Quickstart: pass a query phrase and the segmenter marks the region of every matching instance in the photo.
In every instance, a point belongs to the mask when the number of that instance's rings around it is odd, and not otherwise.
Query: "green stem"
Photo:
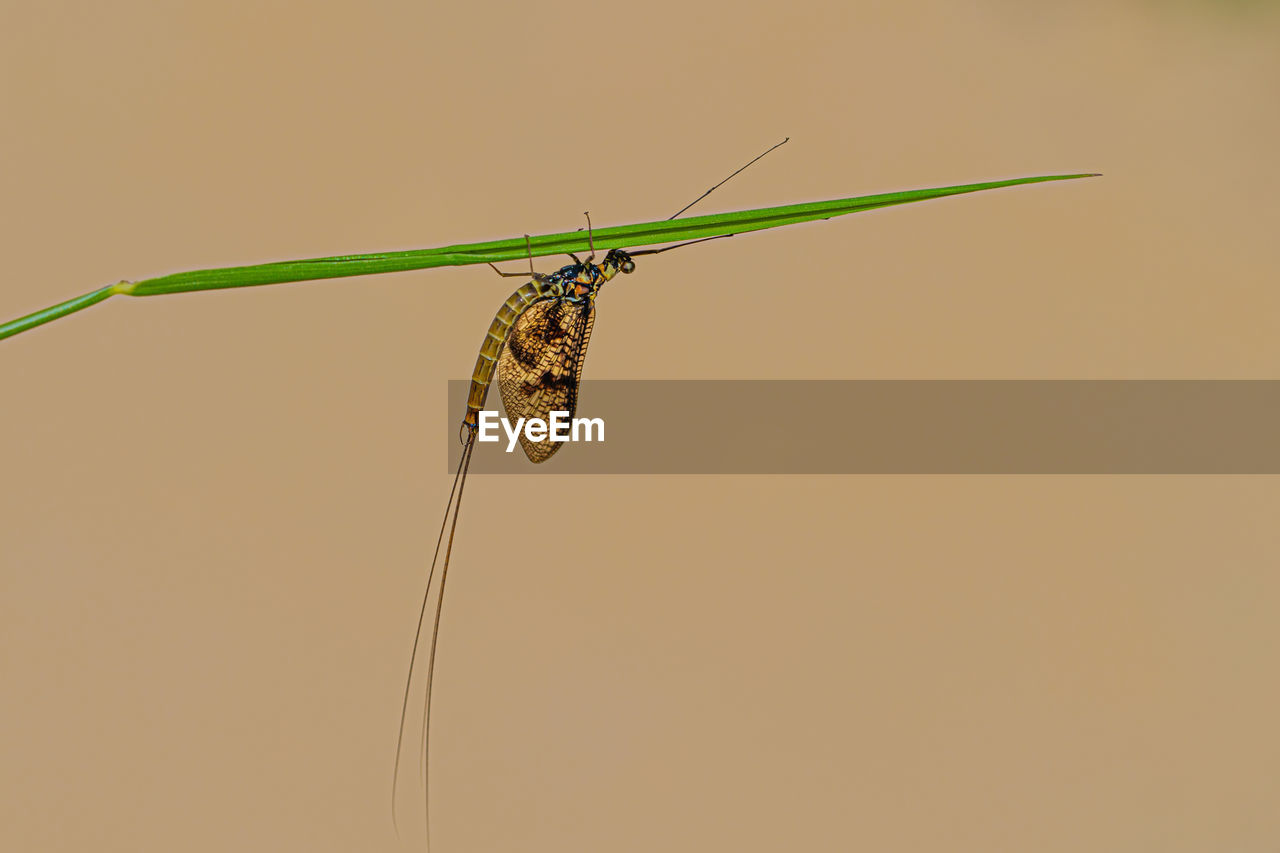
[[[94,305],[120,292],[124,292],[121,288],[128,285],[125,281],[115,285],[109,285],[50,307],[0,325],[0,339],[11,336]]]
[[[523,259],[529,256],[557,255],[588,250],[587,232],[579,230],[527,238],[519,238],[410,251],[342,256],[185,272],[133,282],[120,282],[0,325],[0,340],[80,310],[118,293],[140,296],[281,283]],[[596,250],[635,247],[742,233],[844,215],[882,207],[1011,186],[1094,176],[1090,173],[1031,177],[883,194],[692,217],[592,230]]]

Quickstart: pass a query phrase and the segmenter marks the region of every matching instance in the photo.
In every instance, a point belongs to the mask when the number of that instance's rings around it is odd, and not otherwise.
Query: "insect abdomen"
[[[516,320],[530,305],[541,299],[561,295],[555,291],[563,291],[563,285],[547,277],[528,282],[511,294],[497,312],[490,326],[477,358],[470,385],[467,412],[463,422],[464,430],[474,430],[478,428],[478,414],[485,404],[497,360]]]

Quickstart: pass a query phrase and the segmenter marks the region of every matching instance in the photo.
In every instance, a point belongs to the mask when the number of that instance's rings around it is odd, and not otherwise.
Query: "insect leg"
[[[668,220],[675,219],[709,195],[725,183],[772,151],[789,141],[789,136],[750,161],[745,165],[734,172],[726,178],[709,189],[692,202],[687,205],[668,218]]]
[[[593,232],[589,212],[583,212],[587,220],[587,227],[590,251],[590,254],[588,258],[588,263],[593,262],[595,254],[593,239]]]
[[[656,254],[685,246],[717,239],[723,239],[729,237],[736,236],[736,234],[724,234],[701,238],[657,249],[630,251],[629,254],[633,256],[642,255]]]
[[[492,263],[488,264],[496,273],[503,277],[531,277],[538,280],[541,276],[533,270],[532,258],[530,238],[528,234],[525,235],[527,252],[529,263],[529,271],[528,276],[524,273],[509,273],[501,271]]]

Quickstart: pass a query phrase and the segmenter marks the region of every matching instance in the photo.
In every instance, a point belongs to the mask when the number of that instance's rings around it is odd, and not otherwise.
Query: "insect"
[[[459,430],[463,449],[445,511],[423,597],[404,692],[393,779],[392,801],[393,821],[409,701],[433,580],[443,544],[444,550],[429,642],[425,678],[426,697],[422,725],[421,770],[429,817],[429,760],[431,697],[444,591],[467,474],[479,431],[479,414],[486,402],[496,367],[500,392],[509,418],[545,418],[552,412],[567,412],[570,419],[575,415],[579,384],[595,318],[595,300],[601,288],[618,275],[635,271],[635,256],[654,254],[731,235],[703,238],[661,248],[632,251],[612,247],[597,265],[590,216],[586,213],[589,254],[584,260],[570,253],[573,262],[548,275],[534,272],[528,235],[530,269],[528,273],[506,273],[489,264],[502,277],[529,277],[529,281],[512,293],[495,314],[477,356],[468,395],[467,410]],[[522,433],[520,443],[529,461],[540,464],[560,449],[562,442],[532,442]],[[725,178],[667,219],[675,219],[719,187],[788,140],[784,139]]]

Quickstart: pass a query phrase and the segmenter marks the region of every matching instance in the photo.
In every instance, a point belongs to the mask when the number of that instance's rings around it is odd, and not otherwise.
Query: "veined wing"
[[[578,387],[594,321],[594,300],[587,298],[562,298],[543,299],[530,305],[516,320],[499,358],[498,383],[508,418],[514,421],[519,418],[537,418],[548,420],[552,411],[567,411],[571,419],[576,412]],[[535,463],[545,461],[559,449],[563,442],[530,442],[522,430],[519,440],[528,458]]]

